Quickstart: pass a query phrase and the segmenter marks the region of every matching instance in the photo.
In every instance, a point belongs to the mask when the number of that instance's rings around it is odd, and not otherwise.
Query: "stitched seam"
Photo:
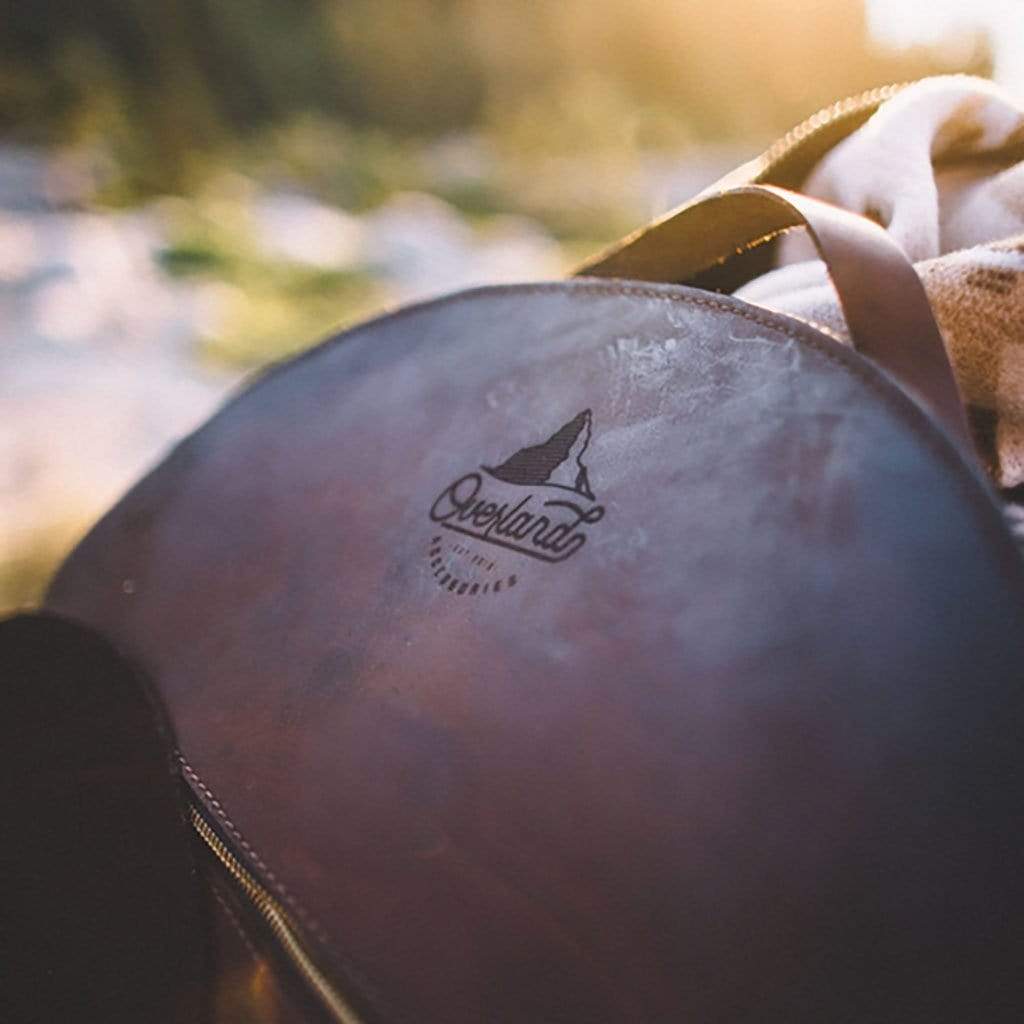
[[[740,255],[745,254],[772,242],[791,231],[797,225],[791,225],[786,227],[776,229],[747,243],[736,250],[735,254],[731,254],[720,259],[717,263],[723,263],[728,261],[734,255]]]
[[[845,348],[853,348],[852,342],[846,340],[834,329],[817,320],[808,317],[798,316],[794,314],[792,318],[800,320],[819,332],[825,335]]]
[[[211,879],[209,886],[211,892],[229,920],[234,930],[241,940],[255,963],[258,965],[262,963],[262,959],[234,910],[229,904],[226,898],[219,890],[219,884]]]
[[[179,750],[176,755],[182,769],[191,782],[199,789],[206,803],[237,842],[246,854],[262,873],[266,881],[297,915],[303,924],[323,943],[333,951],[334,947],[323,928],[291,893],[244,837],[236,825],[228,816],[223,806],[210,789],[188,763]]]
[[[349,961],[341,954],[322,926],[289,891],[247,841],[227,814],[219,800],[186,760],[180,750],[175,750],[174,754],[188,778],[200,791],[204,806],[208,805],[258,868],[262,871],[265,879],[276,893],[296,915],[312,936],[316,938],[328,955],[343,965]],[[375,991],[361,991],[362,998],[379,1012],[383,1012]]]

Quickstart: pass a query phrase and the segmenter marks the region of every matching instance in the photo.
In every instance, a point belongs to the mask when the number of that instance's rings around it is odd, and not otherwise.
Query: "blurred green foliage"
[[[290,355],[328,334],[368,315],[383,302],[382,288],[367,268],[357,265],[350,268],[323,267],[280,258],[265,251],[254,234],[249,211],[246,181],[227,178],[188,200],[165,200],[161,206],[170,242],[157,254],[157,262],[168,276],[206,285],[218,313],[215,320],[207,324],[197,342],[197,355],[207,362],[252,368]]]
[[[307,170],[320,175],[339,147],[349,155],[337,161],[339,198],[352,206],[374,201],[380,157],[397,140],[433,138],[452,132],[483,131],[514,165],[562,153],[635,150],[740,138],[759,144],[832,99],[873,85],[951,69],[933,51],[880,52],[870,44],[860,0],[717,0],[551,0],[158,0],[34,0],[30,3],[6,1],[0,23],[0,131],[38,142],[100,140],[120,171],[114,198],[191,189],[228,151],[274,138],[296,121],[344,126]],[[973,66],[955,69],[985,71],[985,50],[979,46]],[[470,190],[465,202],[486,205],[493,199]]]
[[[156,256],[164,275],[185,280],[205,312],[195,320],[198,359],[239,370],[279,359],[395,299],[380,271],[363,257],[317,264],[268,247],[254,219],[254,201],[279,194],[314,196],[343,216],[371,211],[397,193],[426,192],[448,201],[460,212],[452,218],[482,240],[503,218],[520,213],[555,239],[566,267],[667,206],[681,168],[693,171],[685,182],[701,188],[722,169],[723,151],[701,164],[701,151],[723,146],[730,160],[753,156],[765,143],[832,100],[883,83],[948,71],[988,72],[987,49],[976,39],[973,59],[927,50],[878,50],[870,41],[861,0],[0,0],[0,139],[65,150],[59,160],[86,168],[87,185],[70,195],[70,206],[139,206],[156,213],[162,247]],[[96,511],[63,507],[40,510],[39,531],[17,551],[0,552],[0,608],[38,601],[46,575]]]
[[[52,571],[83,532],[82,524],[72,519],[66,522],[54,519],[36,533],[29,544],[0,548],[0,616],[16,609],[36,607],[41,602]]]

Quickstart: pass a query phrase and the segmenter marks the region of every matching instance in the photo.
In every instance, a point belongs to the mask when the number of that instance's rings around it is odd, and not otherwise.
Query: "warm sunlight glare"
[[[1001,84],[1020,95],[1024,95],[1024,4],[1018,0],[977,0],[969,6],[961,0],[865,0],[871,32],[879,42],[896,47],[904,47],[916,44],[937,44],[949,39],[958,31],[986,30],[989,38],[994,60],[994,77]]]

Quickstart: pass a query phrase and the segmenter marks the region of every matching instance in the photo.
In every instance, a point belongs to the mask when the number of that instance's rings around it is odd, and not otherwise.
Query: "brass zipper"
[[[194,804],[189,804],[190,820],[195,831],[225,871],[265,922],[282,950],[333,1018],[340,1024],[361,1024],[361,1020],[315,964],[301,941],[288,913],[279,901],[248,872],[225,845]]]

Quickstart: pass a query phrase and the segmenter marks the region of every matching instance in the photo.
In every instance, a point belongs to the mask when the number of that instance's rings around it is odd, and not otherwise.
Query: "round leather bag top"
[[[47,604],[103,628],[149,669],[169,705],[193,790],[254,875],[288,907],[322,970],[367,1021],[474,1022],[1017,1020],[1024,903],[1021,711],[1024,611],[1021,564],[986,486],[927,417],[869,363],[809,327],[736,301],[680,287],[584,281],[474,291],[402,311],[352,331],[261,377],[131,491],[84,540],[54,580]]]

